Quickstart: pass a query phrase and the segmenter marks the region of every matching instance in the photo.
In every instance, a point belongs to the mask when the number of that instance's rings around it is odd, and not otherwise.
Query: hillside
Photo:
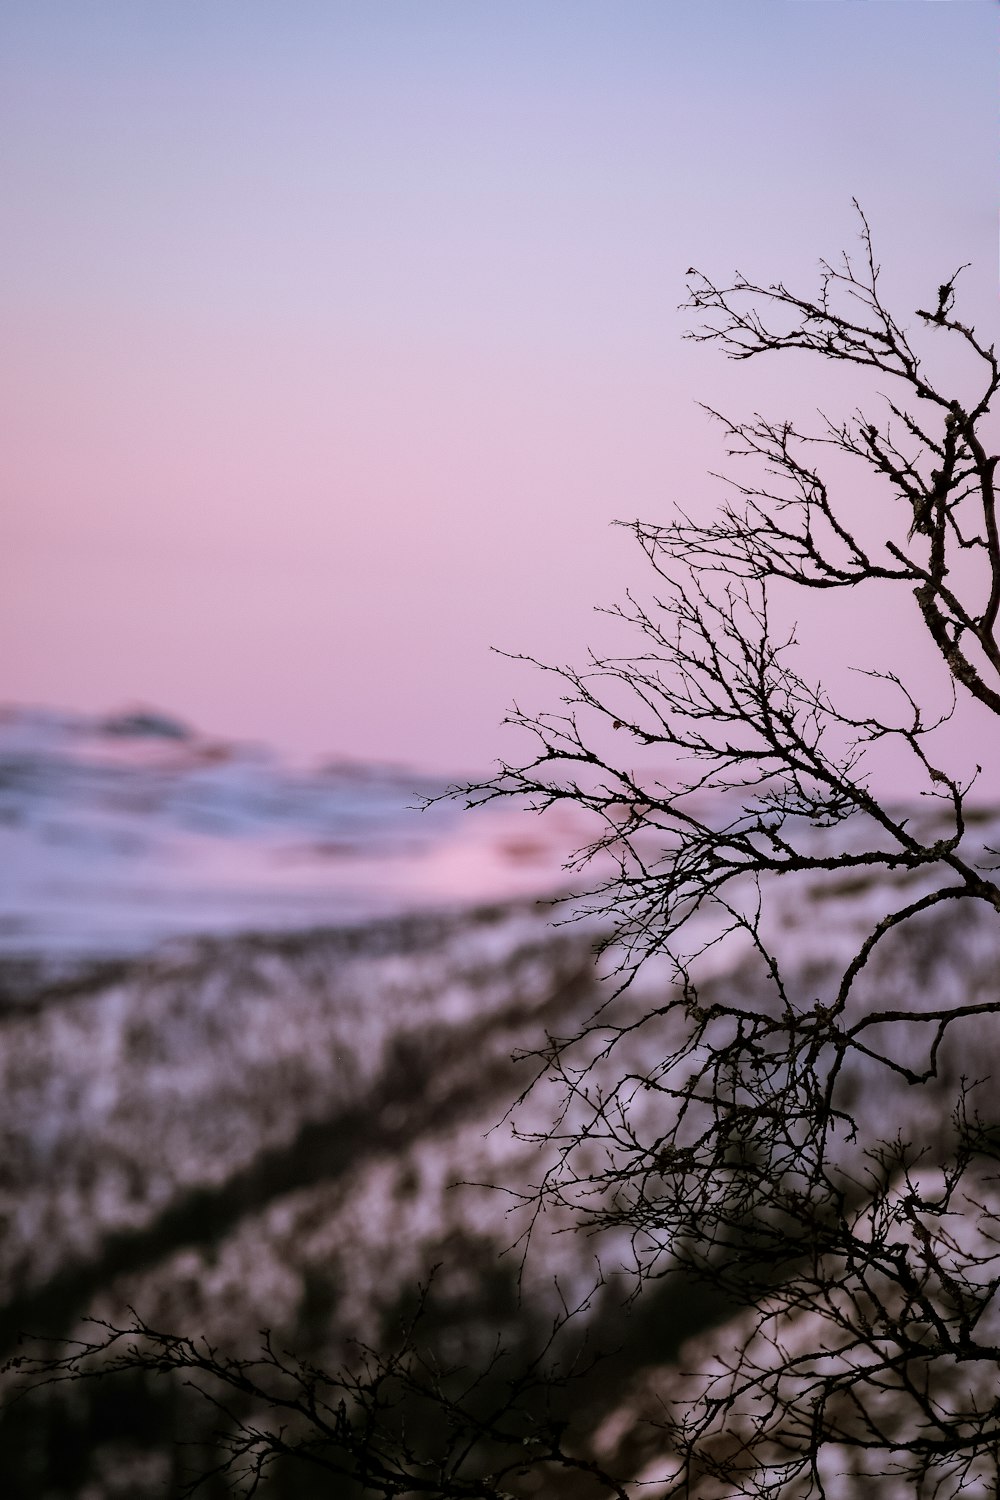
[[[0,1016],[1,1344],[10,1352],[21,1329],[62,1339],[81,1333],[85,1315],[122,1319],[132,1307],[150,1324],[250,1352],[264,1326],[301,1355],[329,1364],[350,1355],[352,1339],[387,1347],[433,1268],[425,1335],[448,1362],[481,1361],[497,1343],[526,1349],[559,1310],[602,1282],[579,1326],[615,1358],[575,1396],[577,1422],[630,1470],[657,1462],[644,1418],[676,1380],[678,1353],[729,1313],[699,1287],[667,1280],[627,1310],[629,1243],[565,1232],[566,1216],[541,1219],[526,1246],[523,1196],[554,1157],[545,1136],[559,1100],[545,1084],[508,1118],[535,1065],[510,1058],[582,1027],[611,992],[593,952],[599,920],[553,927],[551,908],[525,893],[558,887],[569,828],[538,827],[519,813],[467,819],[449,804],[420,818],[406,811],[407,773],[355,766],[294,773],[261,752],[219,748],[166,719],[103,722],[20,713],[1,725],[3,837],[9,858],[2,947],[7,1002]],[[0,1450],[3,1492],[75,1500],[181,1493],[186,1465],[204,1463],[217,1414],[170,1390],[142,1385],[58,1389],[10,1413]],[[933,918],[879,956],[864,984],[917,1010],[944,988],[973,997],[996,991],[996,940],[988,922]],[[815,879],[789,891],[773,918],[794,990],[806,1001],[886,898],[862,877],[848,886]],[[936,1087],[916,1093],[857,1072],[850,1082],[865,1139],[909,1131],[935,1158],[960,1076],[988,1076],[998,1042],[970,1026],[945,1050]],[[769,1004],[746,952],[723,944],[706,974],[707,993],[737,990],[752,1004]],[[626,1039],[613,1067],[641,1071],[672,1042],[669,1023]],[[670,974],[653,964],[616,1005],[619,1025],[656,1003]],[[298,1472],[276,1478],[266,1495],[320,1496]],[[658,1106],[654,1098],[632,1106],[637,1131]],[[983,843],[996,842],[996,817],[982,812]],[[175,1448],[180,1423],[194,1450]]]

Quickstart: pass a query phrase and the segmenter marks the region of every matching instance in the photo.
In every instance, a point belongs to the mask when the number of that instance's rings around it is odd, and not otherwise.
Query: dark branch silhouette
[[[556,1206],[630,1259],[640,1309],[651,1282],[682,1274],[710,1285],[730,1319],[621,1399],[644,1443],[574,1435],[543,1415],[551,1392],[565,1389],[551,1342],[496,1391],[498,1366],[448,1377],[421,1357],[419,1322],[407,1331],[402,1354],[366,1351],[355,1372],[327,1375],[266,1348],[252,1363],[144,1327],[98,1330],[93,1345],[23,1366],[31,1379],[73,1379],[111,1367],[180,1373],[245,1396],[267,1419],[229,1408],[221,1464],[253,1492],[270,1456],[290,1452],[373,1495],[499,1496],[527,1492],[629,1495],[686,1496],[824,1497],[993,1494],[997,1478],[1000,1251],[999,1123],[984,1082],[997,1047],[997,986],[953,986],[942,977],[941,960],[964,933],[982,928],[995,946],[1000,900],[994,852],[982,847],[970,794],[980,771],[954,763],[940,732],[973,705],[1000,715],[1000,542],[988,421],[1000,381],[996,352],[958,318],[958,271],[939,286],[913,333],[884,304],[868,224],[861,212],[861,254],[821,265],[819,290],[810,297],[740,275],[719,283],[692,269],[687,306],[700,320],[690,335],[741,361],[793,351],[857,370],[860,389],[881,404],[808,430],[758,415],[742,423],[717,414],[730,455],[753,467],[714,518],[628,523],[651,566],[655,597],[631,596],[610,612],[637,644],[627,656],[592,654],[584,668],[535,665],[560,690],[560,709],[510,718],[530,737],[531,753],[462,793],[473,806],[515,796],[539,811],[563,802],[592,815],[594,832],[575,868],[610,867],[575,907],[614,926],[607,948],[617,977],[602,1008],[575,1035],[549,1037],[536,1071],[562,1088],[558,1118],[531,1137],[548,1148],[547,1169],[522,1201],[539,1213]],[[880,695],[876,710],[853,709],[804,671],[794,635],[772,626],[780,591],[878,589],[933,649],[939,680],[868,672]],[[817,967],[782,934],[785,891],[872,898],[848,951]],[[921,350],[929,337],[956,343],[973,366],[971,393],[940,386]],[[887,763],[920,782],[922,803],[884,794]],[[840,492],[844,461],[866,477],[865,503]],[[651,958],[669,971],[651,988],[635,981]]]

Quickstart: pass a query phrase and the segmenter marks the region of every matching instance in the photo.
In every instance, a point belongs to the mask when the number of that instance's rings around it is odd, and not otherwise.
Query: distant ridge
[[[71,976],[78,965],[137,956],[173,937],[295,930],[550,891],[558,884],[569,841],[523,825],[517,810],[468,814],[455,802],[439,802],[420,813],[421,799],[443,793],[448,782],[401,766],[331,757],[312,769],[292,768],[266,746],[205,735],[169,712],[142,704],[95,716],[50,707],[0,706],[0,961]]]

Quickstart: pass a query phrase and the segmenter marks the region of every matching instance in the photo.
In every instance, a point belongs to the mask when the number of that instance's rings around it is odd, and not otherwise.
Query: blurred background
[[[637,579],[641,560],[612,519],[657,518],[676,501],[702,515],[719,500],[720,438],[694,404],[700,399],[742,415],[799,398],[810,412],[830,391],[827,371],[756,364],[751,373],[681,339],[686,268],[814,283],[818,258],[856,245],[852,194],[869,213],[893,304],[916,307],[963,261],[962,305],[980,320],[994,316],[997,219],[994,197],[995,7],[989,3],[596,3],[425,3],[295,0],[278,14],[264,1],[130,5],[121,0],[7,0],[0,13],[0,189],[4,199],[2,549],[0,698],[103,713],[136,702],[157,704],[215,735],[259,739],[302,755],[389,758],[444,772],[487,767],[505,743],[498,725],[510,700],[536,687],[489,648],[569,658],[600,629],[591,612]]]
[[[114,1317],[131,1304],[151,1321],[246,1346],[267,1323],[312,1357],[336,1360],[352,1338],[386,1339],[430,1263],[443,1263],[430,1328],[450,1358],[545,1327],[553,1283],[585,1285],[592,1252],[570,1235],[546,1239],[518,1304],[517,1233],[488,1193],[449,1190],[454,1180],[523,1183],[538,1173],[537,1149],[490,1129],[524,1079],[509,1055],[588,1014],[596,1002],[595,927],[554,928],[544,899],[567,887],[563,861],[584,835],[574,819],[415,805],[519,748],[503,714],[552,702],[528,668],[490,649],[577,662],[607,627],[592,611],[642,582],[642,556],[614,519],[661,519],[675,502],[703,519],[721,498],[719,438],[697,401],[743,416],[851,408],[853,391],[834,370],[732,365],[683,337],[686,269],[815,285],[818,259],[856,246],[855,197],[869,216],[891,306],[922,306],[957,265],[967,320],[991,327],[996,299],[996,6],[983,0],[949,4],[557,0],[295,0],[278,8],[261,0],[6,0],[0,8],[0,194],[4,202],[0,474],[0,969],[3,1147],[0,1157],[0,1332],[7,1350],[22,1327],[69,1337],[87,1311]],[[0,1448],[5,1493],[78,1500],[179,1493],[212,1428],[176,1395],[136,1386],[69,1391],[19,1411]],[[919,668],[908,617],[856,600],[835,631],[845,664]],[[716,1310],[662,1301],[626,1339],[619,1374],[665,1360]],[[867,912],[864,892],[833,921],[787,917],[839,951]],[[829,667],[829,615],[802,633],[806,665]],[[583,1406],[593,1429],[614,1409],[614,1391],[591,1390]],[[267,1494],[313,1494],[280,1472]],[[193,1457],[173,1448],[178,1423],[196,1437]],[[969,942],[970,985],[991,962]]]

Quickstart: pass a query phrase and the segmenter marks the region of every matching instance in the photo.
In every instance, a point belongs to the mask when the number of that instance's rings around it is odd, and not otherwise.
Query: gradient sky
[[[700,397],[741,415],[791,390],[781,379],[680,341],[685,268],[812,280],[816,260],[853,242],[852,194],[867,207],[890,286],[912,308],[959,262],[973,260],[964,303],[982,327],[996,317],[996,7],[991,0],[613,0],[4,0],[0,8],[0,200],[3,204],[0,698],[102,710],[138,701],[170,709],[212,732],[268,739],[304,755],[334,752],[472,770],[511,747],[498,726],[511,699],[542,700],[545,693],[489,646],[577,659],[594,629],[591,609],[642,576],[641,559],[613,517],[660,517],[674,498],[705,515],[719,494],[717,438],[692,404]]]

